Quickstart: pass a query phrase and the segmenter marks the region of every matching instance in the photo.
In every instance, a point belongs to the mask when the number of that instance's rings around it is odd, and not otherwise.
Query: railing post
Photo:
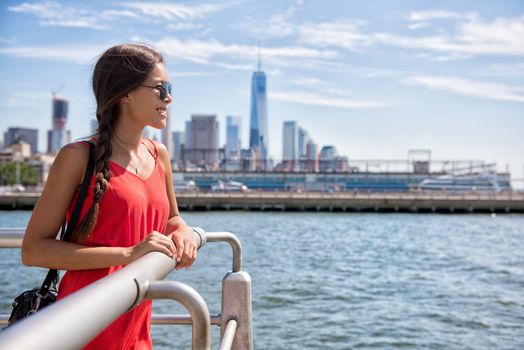
[[[251,279],[249,273],[242,271],[238,272],[230,272],[224,277],[222,285],[222,293],[221,338],[224,337],[227,323],[230,319],[236,319],[238,326],[233,342],[232,350],[253,350],[252,328]]]
[[[242,247],[238,238],[233,234],[229,232],[210,232],[206,234],[207,242],[226,242],[230,244],[233,254],[233,261],[232,272],[230,272],[223,278],[222,287],[221,337],[222,341],[226,330],[228,321],[235,319],[238,325],[234,337],[232,350],[253,350],[252,323],[251,276],[246,272],[242,270]]]

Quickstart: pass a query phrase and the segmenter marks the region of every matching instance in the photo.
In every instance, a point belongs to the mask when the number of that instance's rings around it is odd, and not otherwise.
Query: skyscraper
[[[189,127],[186,131],[186,139],[190,142],[186,144],[185,153],[185,159],[198,166],[212,170],[218,166],[219,156],[219,127],[216,115],[192,115]]]
[[[48,153],[55,153],[68,142],[71,142],[71,134],[69,130],[66,130],[67,117],[68,113],[68,102],[66,99],[55,96],[53,96],[52,105],[52,129],[48,131],[48,145],[47,149]]]
[[[37,153],[38,137],[38,130],[36,129],[15,127],[10,127],[4,134],[4,147],[9,147],[14,144],[20,142],[18,141],[23,141],[29,144],[31,148],[31,154]]]
[[[298,129],[298,158],[301,159],[305,157],[306,157],[307,149],[307,145],[310,140],[309,133],[304,128],[300,127]]]
[[[283,161],[290,161],[298,159],[298,126],[296,121],[284,121],[283,128],[283,156],[282,154]]]
[[[168,116],[166,120],[166,127],[161,130],[161,139],[162,143],[166,146],[169,155],[171,159],[174,159],[173,154],[173,142],[171,132],[170,120],[169,111],[168,112]]]
[[[172,134],[173,149],[173,153],[172,157],[175,162],[178,162],[182,160],[182,152],[185,145],[185,133],[181,131],[173,131]]]
[[[258,66],[258,70],[253,73],[251,85],[251,99],[250,122],[250,148],[256,149],[261,159],[265,162],[268,157],[268,131],[267,108],[266,76],[261,69],[260,59],[259,57]],[[262,163],[264,170],[265,168],[265,163]]]
[[[226,133],[225,156],[226,159],[237,159],[240,157],[241,147],[241,140],[240,136],[241,132],[241,118],[236,116],[226,116]]]
[[[282,169],[288,171],[293,171],[297,170],[298,161],[298,126],[296,121],[285,121],[283,125],[283,138]]]
[[[318,172],[319,168],[318,161],[318,146],[314,141],[311,140],[307,142],[306,148],[306,155],[305,170],[309,171]]]

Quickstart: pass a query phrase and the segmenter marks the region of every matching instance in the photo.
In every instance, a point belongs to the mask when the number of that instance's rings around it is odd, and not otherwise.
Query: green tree
[[[16,184],[16,174],[17,162],[9,162],[11,163],[0,164],[0,185],[12,185]],[[37,184],[37,171],[33,167],[22,162],[19,163],[20,179],[20,183],[25,186]]]

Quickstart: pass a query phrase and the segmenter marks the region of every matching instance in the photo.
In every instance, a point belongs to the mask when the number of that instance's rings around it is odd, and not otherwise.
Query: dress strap
[[[154,143],[151,139],[148,138],[144,140],[150,141],[148,142],[153,146],[154,152],[154,154],[148,146],[144,141],[141,141],[141,143],[145,145],[148,151],[152,156],[155,160],[156,162],[158,158],[158,151],[155,144]]]
[[[87,148],[91,147],[89,145],[89,141],[85,141],[85,140],[83,141],[77,141],[77,143],[81,144]]]

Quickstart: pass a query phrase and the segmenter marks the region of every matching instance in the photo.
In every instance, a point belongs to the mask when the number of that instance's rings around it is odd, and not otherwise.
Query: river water
[[[254,346],[258,349],[524,349],[524,215],[459,215],[411,214],[248,212],[189,212],[183,214],[188,223],[212,231],[231,231],[239,237],[243,246],[243,268],[252,276]],[[209,243],[199,253],[198,261],[190,269],[173,273],[167,278],[191,284],[205,298],[212,314],[219,313],[221,281],[224,274],[231,269],[231,251],[227,243]],[[19,252],[15,249],[2,249],[0,253],[0,266],[4,281],[0,288],[0,313],[9,313],[11,299],[22,290],[37,285],[45,275],[45,270],[23,267],[19,264]],[[151,326],[155,349],[190,349],[191,326]],[[30,211],[1,211],[0,227],[22,227],[26,225]],[[154,313],[187,313],[182,307],[167,301],[154,301]],[[219,328],[213,325],[212,349],[218,347]]]

